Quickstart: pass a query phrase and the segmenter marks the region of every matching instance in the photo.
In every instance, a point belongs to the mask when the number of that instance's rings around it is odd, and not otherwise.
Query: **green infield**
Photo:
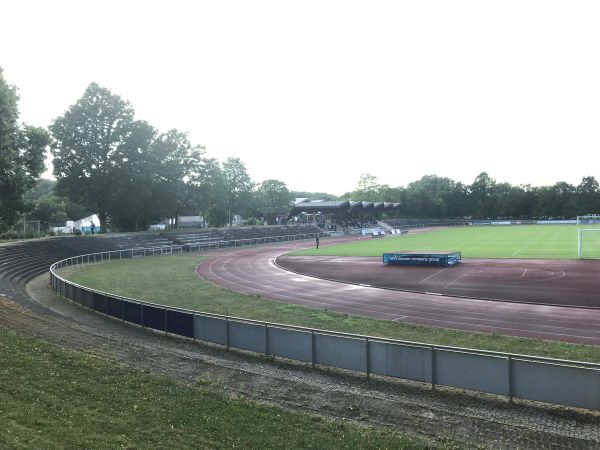
[[[78,284],[124,296],[166,305],[190,309],[198,311],[320,329],[436,344],[542,356],[555,358],[595,362],[600,362],[600,347],[462,331],[415,325],[304,307],[256,296],[237,293],[217,286],[197,276],[195,268],[202,259],[196,255],[184,254],[122,261],[75,267],[66,277]]]
[[[496,226],[449,228],[404,235],[389,235],[383,238],[366,237],[358,241],[336,245],[327,245],[327,241],[323,239],[321,248],[296,251],[289,254],[307,256],[321,255],[336,256],[381,256],[385,252],[410,251],[460,251],[463,258],[518,258],[541,259],[578,259],[577,247],[578,233],[575,225],[524,225],[522,226]],[[600,232],[585,232],[583,243],[584,257],[589,258],[600,258]]]

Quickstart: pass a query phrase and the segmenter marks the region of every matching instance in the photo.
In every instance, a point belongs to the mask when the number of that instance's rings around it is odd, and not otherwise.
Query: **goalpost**
[[[600,228],[600,214],[589,214],[587,215],[577,216],[577,228]]]
[[[600,259],[600,228],[578,228],[578,255],[579,259]],[[585,243],[584,241],[585,237],[589,237]]]
[[[600,214],[586,214],[588,215],[577,216],[578,248],[578,256],[581,260],[585,258],[592,259],[600,259]]]

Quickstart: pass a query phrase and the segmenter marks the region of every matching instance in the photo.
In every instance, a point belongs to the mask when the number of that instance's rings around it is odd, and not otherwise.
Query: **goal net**
[[[577,228],[600,228],[600,215],[596,214],[590,214],[588,215],[577,216]]]
[[[598,228],[578,228],[578,257],[581,259],[600,259],[600,227]]]

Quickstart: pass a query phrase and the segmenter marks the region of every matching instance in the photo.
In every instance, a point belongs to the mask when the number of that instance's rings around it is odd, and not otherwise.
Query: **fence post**
[[[314,330],[311,330],[311,358],[312,366],[314,369],[316,362],[316,348],[315,335]]]
[[[509,403],[513,403],[513,387],[512,366],[512,356],[508,355],[507,361],[508,369],[508,385],[509,399]]]
[[[230,331],[229,320],[230,319],[226,318],[226,347],[228,351],[230,348]]]
[[[269,354],[269,328],[267,323],[265,323],[265,356],[268,356]]]
[[[366,350],[366,374],[367,378],[370,378],[370,342],[368,337],[365,338]]]
[[[122,307],[122,321],[124,324],[125,320],[125,302],[124,297],[121,297]]]
[[[165,328],[165,334],[167,334],[168,325],[167,320],[167,309],[165,306],[164,311]]]
[[[431,350],[431,372],[432,370],[431,377],[431,381],[432,389],[435,390],[436,388],[436,352],[434,347],[432,345]]]

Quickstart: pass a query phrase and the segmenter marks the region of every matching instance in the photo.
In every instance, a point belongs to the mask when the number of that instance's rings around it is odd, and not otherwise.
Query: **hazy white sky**
[[[21,119],[33,125],[46,126],[80,97],[88,84],[94,80],[130,101],[140,117],[163,131],[173,127],[188,132],[193,143],[206,145],[208,155],[222,160],[231,155],[242,158],[255,182],[274,177],[286,182],[290,189],[342,193],[354,189],[361,173],[368,173],[393,186],[406,184],[426,174],[436,174],[469,183],[483,170],[500,181],[541,185],[563,180],[576,184],[586,175],[600,175],[600,1],[349,1],[75,1],[7,0],[0,7],[0,64],[8,81],[20,88]]]

